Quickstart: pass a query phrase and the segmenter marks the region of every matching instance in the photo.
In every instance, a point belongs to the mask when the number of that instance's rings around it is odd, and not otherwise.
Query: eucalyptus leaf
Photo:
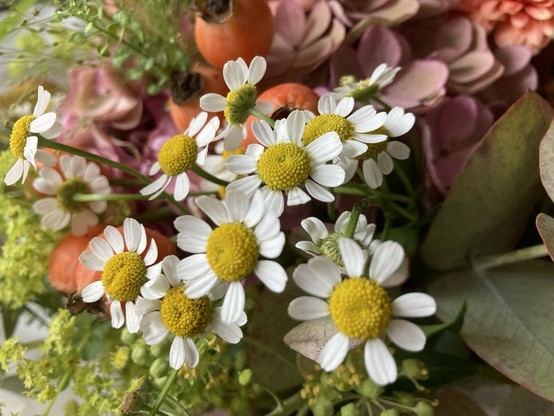
[[[516,388],[502,403],[499,413],[499,416],[514,416],[529,415],[554,416],[554,404],[522,388]]]
[[[554,218],[542,213],[537,216],[536,221],[536,226],[550,256],[554,262]]]
[[[451,329],[457,332],[461,329],[464,319],[465,314],[467,309],[467,305],[464,300],[461,305],[458,313],[454,319],[449,322],[445,322],[440,324],[430,325],[419,325],[424,332],[427,338],[435,334],[443,331],[447,329]]]
[[[438,394],[433,396],[439,401],[439,406],[435,409],[435,416],[487,416],[487,414],[470,398],[462,392],[454,388],[446,388],[441,390]]]
[[[528,93],[511,106],[507,111],[492,127],[471,155],[455,184],[447,196],[430,228],[422,247],[422,257],[427,264],[435,269],[444,270],[467,265],[472,255],[482,255],[495,254],[513,248],[521,235],[529,214],[542,192],[538,169],[539,157],[539,144],[551,124],[553,111],[549,104],[534,93]]]
[[[438,307],[437,316],[446,321],[453,319],[458,312],[460,299],[465,299],[468,305],[463,326],[460,333],[472,350],[494,368],[522,386],[549,400],[554,400],[554,372],[549,368],[554,359],[554,332],[551,325],[554,320],[554,265],[551,261],[534,260],[486,270],[473,270],[467,269],[448,272],[430,286],[429,291],[436,298]]]
[[[548,131],[541,142],[539,150],[540,174],[541,180],[543,185],[551,200],[554,200],[554,123],[552,123]]]
[[[300,295],[300,291],[290,279],[286,290],[279,295],[268,290],[264,290],[257,300],[256,306],[249,319],[250,329],[250,337],[254,339],[255,343],[251,342],[252,346],[248,351],[249,363],[253,373],[255,381],[270,390],[276,392],[285,390],[294,387],[302,382],[302,377],[296,366],[296,354],[283,343],[283,336],[297,323],[288,316],[286,306],[295,298]]]

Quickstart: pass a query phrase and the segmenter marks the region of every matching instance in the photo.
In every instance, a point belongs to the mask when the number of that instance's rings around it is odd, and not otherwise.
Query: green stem
[[[153,210],[149,210],[135,217],[136,220],[142,223],[154,220],[168,217],[174,215],[173,210],[169,207],[161,207],[163,208]]]
[[[251,114],[265,121],[273,128],[275,124],[275,122],[273,119],[262,112],[254,108],[250,108],[249,110],[250,114]]]
[[[81,202],[100,201],[105,201],[128,200],[143,200],[149,197],[139,194],[86,194],[78,193],[73,195],[73,200]]]
[[[356,228],[359,217],[363,209],[367,208],[370,203],[370,199],[365,199],[361,201],[354,204],[344,235],[348,238],[353,238]]]
[[[156,401],[149,414],[149,416],[155,416],[157,412],[161,406],[171,387],[179,372],[180,371],[176,369],[172,369],[172,371],[169,375]]]
[[[89,160],[96,162],[112,167],[129,174],[139,179],[145,183],[150,183],[150,179],[136,170],[128,166],[89,152],[70,146],[51,140],[49,140],[39,136],[38,145],[40,147],[53,149],[83,157]]]
[[[197,165],[194,165],[191,170],[196,174],[201,177],[215,184],[226,187],[230,183],[228,182],[220,179],[214,176],[207,172]]]
[[[539,245],[533,246],[520,249],[498,255],[495,255],[474,259],[474,266],[478,269],[486,269],[498,267],[523,261],[542,257],[550,255],[544,243]]]
[[[372,98],[371,96],[371,100],[376,102],[382,105],[386,111],[390,111],[392,107],[378,97],[377,96],[373,96]]]
[[[296,393],[296,394],[290,397],[283,401],[281,406],[279,406],[269,413],[266,414],[266,416],[287,416],[297,410],[303,405],[304,401],[300,395],[300,393]]]
[[[45,138],[39,135],[38,138],[38,146],[40,147],[53,149],[83,157],[89,160],[112,167],[128,174],[140,180],[145,184],[152,182],[149,178],[131,167],[111,160],[95,154]],[[183,205],[179,203],[171,196],[164,192],[161,194],[166,200],[177,208],[181,212],[185,214],[190,213]]]

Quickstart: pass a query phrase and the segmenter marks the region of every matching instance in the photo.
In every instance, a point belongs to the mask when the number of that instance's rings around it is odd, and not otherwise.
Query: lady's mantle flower
[[[193,216],[182,216],[176,219],[175,226],[178,231],[177,244],[183,250],[194,254],[178,264],[178,272],[186,284],[185,294],[191,298],[198,298],[210,294],[220,293],[222,289],[226,292],[222,307],[222,318],[224,322],[230,323],[238,321],[245,306],[245,294],[241,281],[253,273],[272,291],[278,293],[283,292],[287,279],[286,271],[277,262],[259,259],[260,255],[272,259],[280,255],[285,242],[284,233],[280,231],[279,218],[271,211],[266,211],[261,194],[257,192],[250,201],[243,192],[229,191],[224,202],[210,197],[201,197],[196,200],[198,207],[217,225],[213,230],[205,221]]]
[[[270,113],[272,108],[268,108],[268,104],[263,102],[256,102],[257,92],[255,85],[261,80],[265,73],[267,64],[263,57],[255,56],[249,67],[241,57],[235,61],[230,61],[225,64],[223,70],[223,75],[226,83],[230,90],[226,97],[213,93],[208,93],[201,97],[200,101],[200,105],[203,110],[213,112],[218,112],[223,111],[228,124],[220,136],[225,138],[225,150],[234,150],[239,147],[243,137],[243,127],[249,115],[251,109],[255,109],[264,113]]]
[[[153,265],[158,255],[157,246],[153,238],[143,259],[141,256],[147,247],[147,239],[145,227],[132,218],[127,218],[123,225],[123,236],[115,227],[109,226],[104,230],[105,239],[98,237],[93,238],[89,244],[91,248],[80,255],[79,260],[83,265],[92,270],[102,272],[101,280],[93,282],[83,289],[82,296],[84,302],[91,303],[98,301],[105,293],[111,302],[110,310],[113,328],[120,328],[125,321],[129,332],[134,333],[139,330],[139,318],[135,311],[135,301],[141,292],[141,287],[150,279],[159,274],[159,267]],[[123,311],[122,302],[125,306],[125,314]]]
[[[32,134],[40,134],[46,138],[51,139],[56,137],[60,132],[60,126],[56,121],[56,112],[51,112],[45,113],[51,97],[50,93],[39,85],[37,102],[32,115],[27,115],[20,118],[14,124],[10,138],[10,147],[12,154],[18,159],[13,167],[9,170],[4,179],[6,185],[11,185],[21,179],[23,183],[26,179],[31,164],[36,170],[35,159],[47,165],[53,166],[56,162],[55,157],[48,153],[37,148],[38,144],[38,137]]]
[[[370,77],[359,81],[352,76],[342,76],[340,79],[340,86],[334,89],[333,97],[340,99],[346,96],[352,97],[357,101],[362,102],[366,102],[372,97],[377,94],[379,90],[387,86],[393,82],[396,75],[400,70],[400,67],[390,67],[385,63],[381,64],[375,69]]]
[[[148,345],[157,344],[166,338],[170,333],[174,336],[169,355],[170,366],[175,369],[180,369],[185,363],[190,369],[197,366],[199,359],[199,353],[192,337],[204,334],[213,329],[220,337],[231,343],[238,343],[243,335],[239,325],[246,323],[246,317],[243,313],[239,318],[239,322],[225,323],[221,317],[221,308],[214,308],[208,296],[204,296],[193,299],[189,298],[186,294],[177,270],[179,259],[175,256],[168,256],[163,259],[162,264],[163,274],[159,274],[143,286],[142,292],[145,298],[138,298],[136,305],[136,312],[141,317],[140,328]]]
[[[389,141],[388,139],[382,142],[369,145],[367,151],[357,158],[363,159],[363,171],[364,179],[371,188],[378,188],[383,183],[383,175],[387,175],[392,172],[394,166],[393,159],[403,160],[409,158],[410,150],[408,146],[398,141]],[[399,107],[395,107],[388,113],[383,127],[378,130],[389,137],[398,137],[408,132],[413,126],[415,122],[415,116],[411,113],[404,113],[403,109]]]
[[[334,262],[339,268],[344,269],[344,264],[340,252],[338,244],[339,239],[344,237],[351,215],[350,211],[344,211],[337,219],[334,226],[334,232],[329,232],[327,228],[321,220],[316,217],[310,217],[302,220],[301,225],[304,230],[310,235],[312,241],[299,241],[295,246],[313,256],[323,256],[328,258]],[[371,244],[375,229],[375,224],[368,224],[365,216],[362,213],[358,218],[353,238],[361,247],[369,253],[371,253]]]
[[[286,119],[276,121],[274,130],[263,120],[252,123],[252,131],[261,144],[251,144],[244,155],[233,155],[227,159],[226,164],[230,171],[240,175],[250,175],[228,184],[228,190],[239,190],[251,195],[264,183],[262,190],[266,201],[266,205],[280,216],[284,209],[283,191],[287,192],[287,206],[305,204],[312,198],[299,187],[305,186],[309,194],[314,198],[324,202],[334,202],[334,196],[322,186],[340,186],[345,180],[344,170],[339,166],[325,164],[342,153],[342,144],[336,132],[325,132],[306,145],[302,141],[305,122],[305,114],[295,109]]]
[[[150,184],[140,190],[141,195],[151,195],[150,200],[154,199],[160,195],[172,181],[173,177],[177,177],[174,192],[174,196],[177,201],[185,199],[189,192],[190,186],[190,181],[187,175],[187,171],[194,167],[195,164],[203,165],[208,151],[207,145],[212,142],[219,127],[219,119],[214,117],[206,123],[207,119],[207,113],[203,112],[192,120],[186,131],[182,134],[174,136],[167,140],[161,148],[158,154],[158,161],[151,166],[150,175],[156,175],[160,169],[164,172],[160,177]]]
[[[355,101],[353,97],[345,97],[337,102],[333,97],[333,93],[322,95],[318,103],[318,110],[320,114],[311,119],[306,125],[303,132],[302,142],[307,146],[323,134],[333,131],[337,133],[344,146],[343,155],[349,158],[355,157],[363,153],[367,150],[367,143],[379,143],[386,140],[386,135],[379,133],[370,133],[382,127],[386,119],[385,112],[377,113],[373,106],[367,105],[353,112]]]
[[[63,155],[60,159],[61,175],[57,170],[48,167],[42,168],[39,172],[39,177],[33,181],[34,189],[48,196],[37,201],[33,206],[36,213],[43,216],[42,223],[45,227],[58,231],[70,224],[74,235],[85,235],[89,226],[98,225],[98,215],[107,209],[107,202],[103,200],[84,202],[77,201],[73,198],[75,194],[109,194],[111,190],[107,178],[100,174],[100,169],[95,163],[87,163],[83,157]]]
[[[369,268],[369,275],[366,275],[367,252],[361,249],[357,243],[350,239],[342,238],[338,242],[348,278],[342,281],[339,268],[327,258],[317,257],[294,269],[293,278],[299,287],[314,296],[303,296],[292,301],[288,309],[290,316],[300,320],[311,320],[330,317],[338,332],[328,340],[317,359],[324,371],[332,371],[343,362],[349,349],[349,341],[353,339],[365,341],[364,354],[366,370],[374,382],[380,385],[384,385],[394,382],[397,377],[397,366],[383,339],[385,335],[397,345],[408,351],[421,351],[426,341],[424,332],[416,325],[403,319],[393,319],[392,316],[407,317],[423,317],[435,314],[436,304],[433,298],[424,293],[411,293],[403,295],[391,302],[387,293],[383,288],[387,286],[388,281],[404,260],[403,248],[397,243],[388,241],[381,244],[375,250]]]

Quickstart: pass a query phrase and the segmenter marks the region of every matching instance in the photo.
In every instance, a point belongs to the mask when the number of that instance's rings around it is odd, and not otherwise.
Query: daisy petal
[[[251,228],[257,225],[263,217],[265,212],[264,205],[264,201],[261,192],[256,192],[253,196],[250,205],[249,210],[244,221],[245,225]]]
[[[37,118],[32,121],[29,127],[29,130],[34,133],[43,133],[49,130],[54,124],[56,120],[56,114],[53,112],[49,112],[37,117]]]
[[[92,251],[95,255],[105,263],[114,255],[112,248],[108,242],[102,238],[98,237],[94,237],[89,244]]]
[[[280,231],[280,224],[279,220],[276,215],[272,212],[267,212],[258,224],[254,230],[255,235],[258,241],[262,241],[276,237]]]
[[[250,205],[250,201],[245,193],[235,191],[231,191],[226,194],[225,203],[228,214],[228,218],[232,221],[242,223],[246,217]]]
[[[289,304],[288,311],[289,315],[294,319],[305,321],[308,320],[312,320],[322,318],[329,316],[329,306],[327,302],[321,299],[309,296],[302,296],[295,299]]]
[[[190,188],[190,181],[188,176],[185,172],[178,175],[177,176],[176,182],[174,190],[174,197],[176,201],[181,201],[185,199],[189,192]]]
[[[283,232],[281,232],[275,237],[270,239],[266,239],[260,242],[259,247],[259,251],[262,256],[268,258],[273,259],[279,256],[282,252],[285,242],[285,236]]]
[[[213,93],[209,93],[204,95],[200,98],[200,106],[203,110],[211,112],[219,112],[224,110],[227,103],[226,99],[222,96],[218,94]]]
[[[405,320],[391,320],[386,331],[389,338],[398,346],[407,351],[415,352],[423,350],[426,340],[425,334],[421,328],[413,323]]]
[[[101,299],[105,292],[101,279],[97,281],[93,282],[88,285],[83,289],[81,294],[82,298],[85,303],[92,303],[97,301]]]
[[[151,300],[161,299],[168,291],[170,289],[170,285],[168,279],[163,275],[159,275],[153,279],[147,281],[141,288],[141,293],[144,298]]]
[[[177,218],[174,222],[175,227],[179,232],[177,239],[178,246],[185,251],[192,253],[201,253],[205,252],[208,239],[212,231],[211,227],[203,220],[194,216],[186,215]]]
[[[135,312],[137,316],[142,317],[147,314],[154,311],[159,311],[161,303],[160,299],[156,300],[147,299],[142,297],[138,297],[135,304]]]
[[[121,234],[115,227],[111,226],[107,226],[104,231],[104,235],[106,239],[116,254],[123,252],[124,248],[124,242],[123,238]]]
[[[249,68],[248,82],[254,85],[258,83],[263,77],[266,71],[267,65],[266,61],[263,57],[259,56],[255,56],[251,62]]]
[[[123,225],[124,233],[124,237],[128,252],[129,251],[136,251],[139,246],[141,239],[141,234],[142,232],[140,224],[133,218],[126,218]]]
[[[387,144],[387,152],[394,158],[400,160],[404,160],[409,158],[410,154],[410,148],[405,144],[401,142],[397,141],[392,141]]]
[[[319,244],[319,242],[329,233],[323,222],[316,217],[310,217],[302,220],[301,225],[304,230],[310,235],[310,237],[315,244]]]
[[[225,160],[225,165],[229,171],[238,175],[248,175],[256,170],[257,167],[255,159],[247,155],[231,155]],[[252,146],[250,144],[249,148]]]
[[[96,271],[102,271],[105,263],[90,251],[84,251],[79,257],[79,261],[86,267],[91,270]]]
[[[140,323],[140,319],[135,310],[135,304],[132,302],[125,302],[125,312],[126,318],[125,316],[127,330],[131,333],[136,333],[139,331]]]
[[[330,192],[322,187],[322,186],[311,180],[307,180],[305,183],[305,186],[309,194],[314,198],[320,201],[325,202],[333,202],[335,199],[334,195]]]
[[[254,272],[258,278],[267,288],[276,293],[281,293],[284,289],[288,278],[286,273],[283,267],[278,263],[273,261],[265,260],[260,260],[257,265]]]
[[[367,262],[367,251],[361,249],[357,242],[345,237],[339,239],[339,248],[345,267],[347,275],[351,277],[359,277],[363,276],[366,262]]]
[[[185,293],[188,297],[192,299],[201,297],[209,294],[219,281],[219,278],[213,272],[205,274],[203,277],[187,281],[186,286]]]
[[[211,270],[209,265],[207,261],[207,257],[205,253],[200,253],[202,254],[197,254],[187,257],[179,262],[176,267],[176,273],[180,276],[180,280],[185,281],[195,279],[205,276]]]
[[[110,310],[112,327],[115,328],[121,328],[125,322],[125,319],[120,301],[114,300],[113,300],[110,306]]]
[[[230,283],[226,294],[223,301],[222,310],[222,319],[224,322],[231,323],[235,321],[239,318],[241,314],[244,310],[245,300],[245,294],[244,289],[241,283],[236,281]]]
[[[379,167],[379,168],[384,175],[387,175],[391,173],[394,167],[393,161],[391,157],[388,153],[384,152],[381,152],[377,157],[377,163]]]
[[[338,367],[344,360],[347,354],[349,345],[349,338],[338,331],[333,337],[331,337],[322,350],[318,358],[318,361],[321,367],[326,371],[332,371]]]
[[[215,315],[212,324],[213,329],[216,333],[218,335],[226,341],[233,344],[239,343],[243,336],[242,330],[240,328],[236,323],[226,323],[222,321],[221,316],[221,308],[217,308],[214,312]]]
[[[215,198],[206,196],[203,196],[196,199],[196,203],[199,208],[218,226],[223,224],[229,222],[228,212],[224,204],[219,200]]]
[[[343,97],[339,102],[334,112],[336,114],[346,118],[352,111],[354,108],[355,101],[353,97]]]
[[[199,353],[197,348],[193,340],[189,338],[184,338],[184,344],[185,358],[184,363],[188,366],[186,367],[192,368],[196,367],[199,361]]]
[[[375,280],[379,283],[384,283],[398,268],[403,262],[405,254],[401,245],[392,241],[385,241],[376,248],[370,263],[369,272],[369,277]]]
[[[383,181],[383,177],[382,173],[377,164],[373,159],[370,159],[363,162],[363,176],[366,183],[373,189],[375,189],[381,186]]]
[[[299,287],[308,293],[318,297],[325,298],[329,297],[335,285],[341,281],[341,277],[340,272],[336,265],[329,259],[324,257],[317,257],[309,260],[307,264],[301,264],[293,271],[293,279]]]
[[[436,310],[436,302],[434,298],[424,293],[407,293],[395,299],[392,303],[392,311],[393,315],[401,317],[426,317],[435,314]]]
[[[169,355],[169,364],[171,368],[179,370],[183,365],[185,361],[186,353],[185,349],[184,338],[176,336],[172,342]]]
[[[377,384],[383,386],[391,383],[395,381],[397,377],[397,366],[392,356],[387,347],[381,339],[377,338],[366,341],[364,348],[364,357],[366,369],[372,380]]]
[[[23,163],[24,163],[22,159],[17,159],[17,160],[10,170],[9,170],[4,179],[4,183],[8,186],[10,186],[17,182],[23,175]]]
[[[300,188],[296,187],[287,192],[287,206],[295,206],[304,204],[310,201],[311,199],[309,195]]]
[[[181,281],[177,272],[177,268],[180,261],[178,257],[174,255],[170,255],[165,257],[162,261],[162,266],[164,273],[168,280],[171,286],[175,287],[179,285]]]
[[[50,92],[44,89],[44,88],[41,84],[38,88],[37,93],[37,102],[34,109],[33,114],[33,115],[37,117],[43,114],[47,107],[49,103],[51,96]]]
[[[334,187],[339,186],[343,184],[345,179],[345,172],[343,168],[337,165],[325,165],[327,164],[317,166],[312,169],[311,176],[316,182],[324,186],[330,187]]]

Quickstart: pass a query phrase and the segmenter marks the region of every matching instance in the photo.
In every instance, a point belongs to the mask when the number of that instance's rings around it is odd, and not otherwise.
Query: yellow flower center
[[[385,151],[387,147],[388,140],[384,140],[383,142],[366,144],[368,145],[368,149],[362,154],[356,157],[356,159],[361,160],[366,160],[370,159],[375,158],[381,153]]]
[[[354,133],[354,125],[345,118],[336,114],[321,114],[309,121],[306,125],[304,129],[302,141],[306,146],[324,134],[333,131],[337,133],[341,141],[342,142],[352,138]]]
[[[247,82],[237,89],[229,92],[226,97],[227,103],[224,113],[225,117],[230,124],[244,124],[250,114],[249,110],[255,108],[257,95],[256,86]]]
[[[181,134],[174,136],[166,141],[160,150],[158,156],[158,161],[163,172],[169,176],[176,176],[192,168],[195,162],[196,162],[198,147],[195,140],[190,136]]]
[[[183,286],[179,286],[170,289],[161,301],[160,312],[162,322],[171,333],[179,337],[188,338],[202,333],[211,321],[213,316],[213,309],[209,299],[206,295],[195,299],[190,299],[185,295]]]
[[[9,143],[11,152],[15,157],[20,158],[24,158],[24,149],[28,138],[30,134],[30,127],[31,123],[36,117],[33,115],[27,115],[18,119],[14,124],[10,137],[10,141]]]
[[[379,337],[386,330],[391,318],[391,307],[390,300],[385,290],[375,282],[363,277],[361,278],[348,278],[337,285],[334,289],[329,299],[329,311],[334,323],[340,332],[351,338],[368,339]]]
[[[88,194],[92,192],[88,183],[81,179],[73,178],[66,181],[58,188],[57,197],[58,205],[65,211],[72,214],[81,212],[86,203],[87,202],[76,201],[73,199],[74,195],[79,193],[84,194]]]
[[[310,160],[306,151],[295,143],[278,143],[268,147],[260,157],[257,163],[257,168],[260,179],[272,189],[279,191],[288,191],[300,185],[308,178],[311,171]]]
[[[114,299],[121,301],[130,301],[135,299],[140,293],[140,288],[146,281],[146,267],[142,258],[136,252],[122,252],[111,257],[105,264],[102,275],[102,283],[107,294]]]
[[[208,239],[206,251],[208,263],[213,271],[221,278],[227,281],[237,281],[242,279],[253,272],[257,264],[259,253],[257,241],[253,231],[244,224],[235,222],[224,224],[212,231]]]

